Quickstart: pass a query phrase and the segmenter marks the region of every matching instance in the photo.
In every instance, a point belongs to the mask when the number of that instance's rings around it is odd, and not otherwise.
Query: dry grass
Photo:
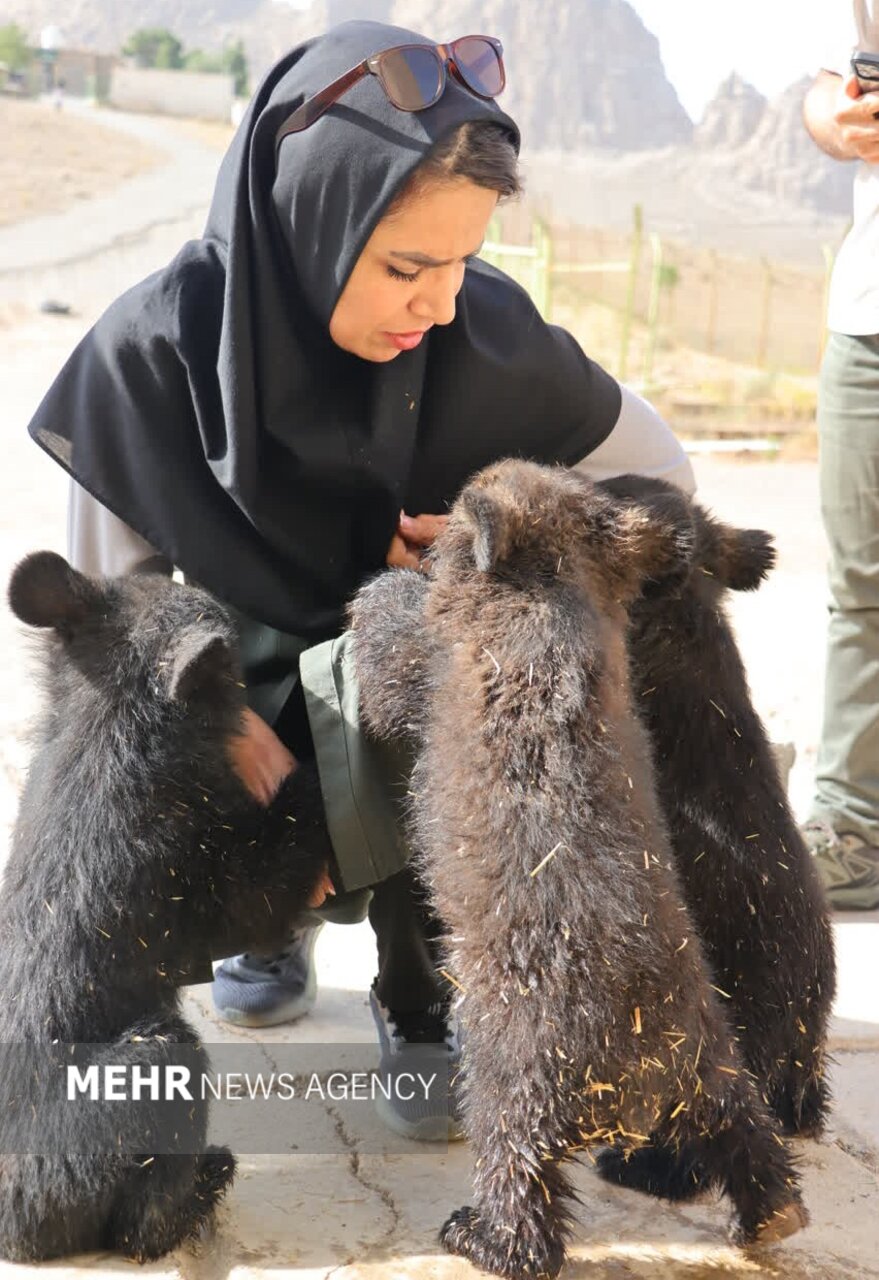
[[[816,457],[817,442],[815,420],[818,376],[794,376],[709,354],[661,335],[652,362],[652,376],[647,386],[643,382],[648,336],[646,325],[636,322],[632,326],[627,380],[640,388],[682,438],[764,437],[778,441],[780,455],[792,461]],[[622,317],[613,307],[594,303],[576,303],[557,301],[552,319],[572,332],[589,356],[617,376],[619,372]]]
[[[631,331],[625,380],[638,385],[683,438],[756,438],[774,440],[785,458],[814,457],[817,374],[822,350],[825,276],[821,270],[794,269],[758,259],[723,255],[663,237],[662,259],[665,282],[659,297],[657,332],[652,346],[645,320],[650,303],[653,245],[646,233],[635,290],[635,319]],[[573,332],[590,356],[620,377],[623,314],[631,284],[628,270],[592,271],[576,274],[558,273],[553,281],[551,318]],[[631,234],[552,222],[552,261],[557,264],[627,264],[631,254]],[[532,240],[531,208],[527,199],[500,211],[501,239],[514,245]],[[516,275],[517,259],[499,263]],[[522,284],[531,284],[523,269]]]
[[[217,121],[170,117],[163,117],[163,124],[168,128],[217,151],[226,152],[235,132],[233,125]]]
[[[45,214],[63,211],[77,202],[109,192],[118,184],[160,164],[164,153],[112,129],[41,103],[0,97],[0,134],[4,138],[0,158],[0,226]]]

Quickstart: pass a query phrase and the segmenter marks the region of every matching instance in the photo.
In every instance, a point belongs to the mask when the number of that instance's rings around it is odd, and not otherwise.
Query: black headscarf
[[[284,139],[275,175],[274,138],[279,125],[300,102],[370,54],[400,43],[428,41],[416,33],[374,22],[348,22],[293,50],[269,72],[254,97],[221,166],[204,237],[186,245],[169,265],[123,295],[85,336],[48,392],[29,427],[30,434],[88,490],[192,578],[255,620],[317,641],[340,628],[345,601],[367,575],[383,565],[401,507],[412,513],[441,513],[471,472],[504,455],[573,464],[600,443],[619,416],[620,391],[565,331],[544,324],[525,292],[503,274],[478,261],[468,268],[453,324],[435,327],[417,349],[378,365],[344,352],[329,338],[328,321],[361,251],[385,210],[432,146],[466,121],[495,121],[506,127],[518,147],[518,129],[496,104],[479,100],[450,77],[440,102],[418,114],[396,110],[373,75],[362,80],[307,131]]]

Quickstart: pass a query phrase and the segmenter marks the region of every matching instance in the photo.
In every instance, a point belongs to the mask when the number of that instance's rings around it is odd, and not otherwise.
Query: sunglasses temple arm
[[[365,61],[350,70],[302,104],[289,118],[278,135],[277,144],[290,133],[303,131],[312,125],[319,117],[370,70]]]

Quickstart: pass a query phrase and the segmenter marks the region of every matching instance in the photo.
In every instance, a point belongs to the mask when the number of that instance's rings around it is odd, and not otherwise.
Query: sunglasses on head
[[[480,98],[491,99],[497,96],[505,87],[505,73],[501,40],[490,36],[472,35],[460,38],[448,44],[407,44],[388,49],[367,58],[300,105],[282,124],[275,137],[275,155],[285,136],[305,130],[358,81],[368,74],[377,76],[390,102],[400,110],[415,112],[428,108],[439,100],[445,88],[447,71],[468,90]]]

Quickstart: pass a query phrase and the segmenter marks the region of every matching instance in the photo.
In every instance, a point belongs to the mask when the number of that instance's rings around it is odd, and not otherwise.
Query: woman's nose
[[[463,274],[455,270],[438,270],[427,274],[435,278],[424,282],[424,286],[412,301],[411,306],[413,313],[421,319],[427,319],[438,325],[450,324],[454,320],[456,313],[456,298],[463,282]]]

